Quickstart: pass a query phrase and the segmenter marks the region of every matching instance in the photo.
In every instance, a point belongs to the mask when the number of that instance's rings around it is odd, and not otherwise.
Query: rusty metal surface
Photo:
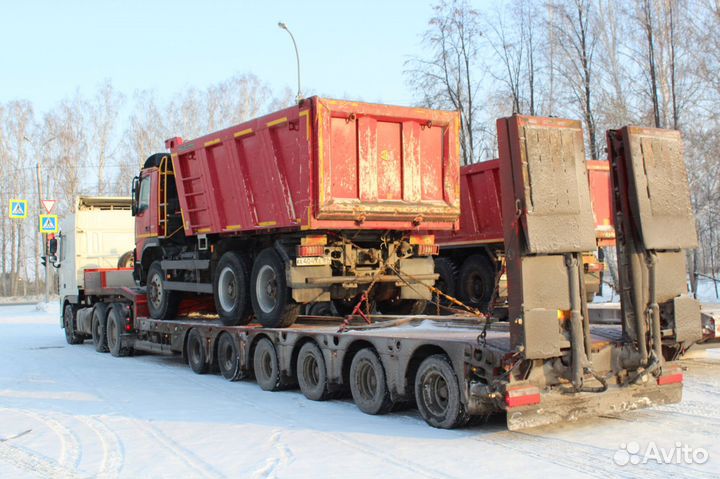
[[[654,382],[649,385],[639,385],[624,387],[614,387],[603,393],[584,393],[568,395],[557,392],[543,394],[541,403],[537,405],[513,408],[507,412],[507,425],[509,430],[519,430],[562,422],[573,422],[583,418],[602,415],[619,413],[666,404],[671,404],[680,402],[682,398],[682,384],[675,384],[663,386],[657,386]]]
[[[628,126],[622,129],[630,173],[631,207],[636,220],[640,225],[642,240],[646,249],[666,249],[693,248],[697,246],[697,238],[690,197],[687,173],[683,155],[683,143],[679,131]]]

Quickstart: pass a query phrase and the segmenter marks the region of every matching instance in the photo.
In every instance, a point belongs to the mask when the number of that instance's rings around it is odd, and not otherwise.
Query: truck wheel
[[[413,315],[422,314],[425,310],[427,306],[427,300],[410,300],[395,298],[387,300],[378,302],[377,307],[382,314],[389,315]]]
[[[385,372],[381,362],[375,351],[368,347],[359,351],[353,358],[350,371],[350,386],[353,399],[360,410],[368,414],[378,415],[388,413],[393,405],[387,385]]]
[[[258,322],[265,327],[280,328],[288,327],[294,323],[299,313],[301,305],[296,303],[292,299],[291,292],[288,287],[285,272],[285,265],[274,248],[266,248],[256,257],[252,271],[251,288],[251,296],[253,309]]]
[[[227,326],[242,325],[249,323],[252,315],[249,298],[249,273],[246,259],[238,253],[230,251],[225,253],[221,258],[216,268],[213,291],[216,308],[222,323]]]
[[[258,342],[255,348],[253,359],[253,367],[257,384],[265,391],[276,391],[280,389],[280,372],[279,363],[276,351],[271,341],[266,338],[261,338]]]
[[[460,269],[457,290],[459,298],[465,305],[487,312],[496,284],[495,283],[496,271],[488,258],[484,255],[476,254],[467,258],[463,263]]]
[[[217,347],[217,361],[220,372],[224,378],[230,381],[236,381],[242,378],[243,375],[240,364],[240,355],[238,347],[233,337],[229,333],[225,332],[220,335]]]
[[[81,344],[85,341],[83,336],[75,332],[75,322],[77,309],[74,305],[68,304],[64,307],[63,318],[63,322],[65,333],[66,342],[71,345]]]
[[[334,316],[332,302],[314,302],[306,305],[306,314],[310,316]]]
[[[427,423],[433,427],[447,429],[451,429],[465,425],[470,419],[460,398],[460,391],[455,373],[449,360],[445,355],[437,354],[427,358],[421,363],[415,378],[415,395],[419,412]]]
[[[187,361],[192,370],[197,374],[204,374],[208,372],[209,368],[207,361],[207,350],[204,339],[197,329],[191,329],[188,335],[186,346]]]
[[[435,267],[435,271],[439,276],[435,283],[435,288],[452,297],[456,297],[457,282],[458,274],[457,268],[455,264],[451,259],[444,257],[434,258]],[[433,292],[433,303],[429,304],[426,310],[427,314],[436,314],[437,308],[435,303],[439,302],[442,306],[452,306],[447,299]],[[440,314],[450,314],[449,311],[441,309]]]
[[[299,386],[304,395],[309,399],[317,401],[325,400],[329,398],[327,379],[327,373],[323,356],[321,351],[316,344],[312,342],[308,342],[302,346],[299,353],[297,363],[297,377]]]
[[[177,291],[169,291],[164,288],[163,283],[165,277],[159,261],[153,262],[148,270],[147,281],[147,303],[150,315],[154,319],[166,320],[170,319],[174,319],[177,313],[181,299],[181,293]]]
[[[124,333],[124,322],[120,313],[117,307],[111,305],[107,318],[106,327],[108,348],[113,357],[119,357],[127,356],[130,352],[130,348],[124,347],[122,344],[122,336]]]
[[[92,329],[92,339],[96,351],[104,353],[109,351],[107,340],[106,328],[107,324],[107,316],[108,306],[104,303],[97,303],[93,309],[91,331]]]

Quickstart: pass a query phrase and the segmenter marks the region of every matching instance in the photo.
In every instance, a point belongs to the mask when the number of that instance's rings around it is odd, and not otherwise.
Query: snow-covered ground
[[[349,400],[320,403],[307,400],[298,391],[264,392],[252,382],[229,383],[217,375],[197,376],[177,358],[147,355],[125,358],[96,353],[91,344],[68,346],[59,327],[57,305],[44,311],[25,305],[0,307],[0,478],[13,477],[213,477],[266,478],[275,477],[346,478],[357,477],[434,478],[457,477],[643,477],[718,477],[720,473],[720,354],[713,353],[686,361],[685,400],[680,404],[522,432],[507,432],[502,417],[493,418],[486,424],[456,431],[432,430],[413,409],[376,417],[363,414]],[[706,451],[710,458],[703,464],[659,464],[651,457],[647,464],[616,465],[642,456],[651,445],[670,453],[683,446]],[[627,452],[639,448],[639,455],[629,456]]]

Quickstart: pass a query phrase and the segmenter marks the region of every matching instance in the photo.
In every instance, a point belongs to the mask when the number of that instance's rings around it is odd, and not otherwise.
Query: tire
[[[435,288],[452,297],[456,297],[457,293],[457,288],[458,274],[457,267],[451,259],[444,257],[434,258],[435,267],[435,271],[439,276],[435,283]],[[427,304],[426,314],[437,314],[437,307],[435,303],[439,303],[443,306],[453,306],[446,298],[433,293],[432,303]],[[440,314],[452,314],[446,309],[440,308]]]
[[[261,338],[256,345],[253,356],[253,366],[256,382],[264,391],[276,391],[280,389],[281,384],[279,363],[276,351],[274,346],[270,340],[266,338]]]
[[[360,300],[362,295],[358,294],[351,298],[347,299],[338,299],[332,300],[332,305],[339,316],[344,317],[352,314],[355,307]],[[373,298],[371,297],[369,305],[364,304],[360,307],[364,314],[368,309],[372,314],[375,309],[376,304]]]
[[[108,347],[106,330],[107,324],[108,306],[104,303],[97,303],[93,309],[91,331],[92,329],[92,340],[96,351],[103,353],[109,352],[109,347]]]
[[[197,329],[191,329],[188,335],[186,345],[186,353],[188,364],[196,374],[206,374],[209,370],[209,365],[207,361],[207,351],[206,342]]]
[[[165,290],[163,286],[164,275],[159,261],[154,261],[148,270],[147,281],[147,304],[150,315],[153,319],[158,319],[163,320],[174,319],[177,313],[182,297],[181,293],[177,291],[171,291]]]
[[[310,316],[334,316],[333,307],[331,302],[314,302],[306,305],[306,314]]]
[[[213,292],[216,308],[221,322],[226,326],[244,325],[249,323],[252,317],[252,311],[249,298],[249,272],[248,263],[244,257],[235,252],[230,251],[223,254],[215,270],[213,286]]]
[[[283,328],[291,326],[295,321],[299,313],[301,305],[294,302],[287,284],[284,263],[275,249],[271,247],[264,250],[255,258],[254,265],[252,270],[250,290],[253,310],[258,321],[262,326],[272,328]]]
[[[133,268],[135,260],[134,255],[134,251],[128,251],[121,256],[118,260],[117,267],[120,268]]]
[[[369,348],[361,350],[355,355],[351,364],[349,381],[353,399],[358,408],[365,413],[375,415],[384,414],[390,411],[393,405],[387,385],[385,372],[379,357],[375,351]]]
[[[327,373],[323,356],[321,351],[317,345],[311,341],[302,346],[299,353],[297,363],[297,378],[299,386],[302,392],[308,399],[316,401],[322,401],[329,398],[327,379]]]
[[[120,311],[121,307],[114,305],[109,308],[106,325],[107,341],[108,348],[113,357],[123,357],[129,355],[131,351],[131,349],[122,345],[122,336],[124,333],[124,322]]]
[[[231,334],[224,332],[219,337],[217,345],[217,362],[220,373],[226,379],[230,381],[236,381],[243,378],[243,373],[241,369],[240,352],[236,342]]]
[[[84,340],[84,336],[76,332],[75,324],[77,308],[73,305],[67,304],[64,309],[63,314],[63,326],[64,326],[66,342],[71,345],[83,344]]]
[[[476,254],[469,257],[463,262],[458,276],[457,289],[458,299],[468,306],[487,312],[495,287],[496,273],[496,269],[486,255]]]
[[[426,422],[433,427],[445,429],[453,429],[467,424],[469,418],[461,401],[460,390],[455,373],[449,359],[444,354],[438,354],[427,357],[421,364],[416,374],[414,390],[419,412]]]
[[[426,309],[428,302],[425,300],[410,300],[395,298],[383,301],[377,303],[378,310],[383,314],[388,315],[415,315],[422,314]]]

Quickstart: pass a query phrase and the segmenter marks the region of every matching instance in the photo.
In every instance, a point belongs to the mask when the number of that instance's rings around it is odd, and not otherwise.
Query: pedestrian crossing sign
[[[28,215],[27,200],[12,199],[10,200],[9,215],[10,218],[22,219],[27,217]]]
[[[40,233],[46,234],[58,232],[58,215],[40,215],[39,226]]]

